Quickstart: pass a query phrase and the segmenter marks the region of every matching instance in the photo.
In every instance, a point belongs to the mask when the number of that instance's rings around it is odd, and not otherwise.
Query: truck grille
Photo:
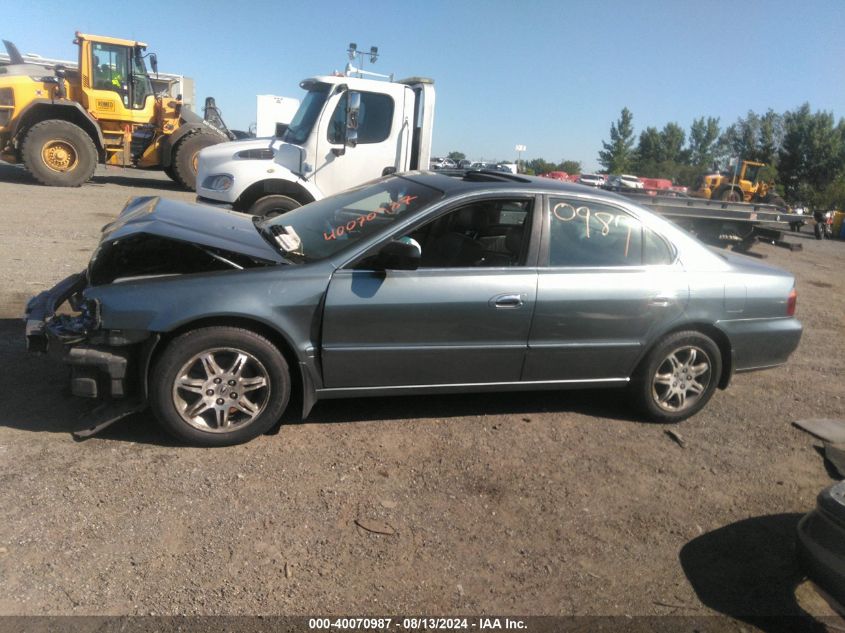
[[[10,88],[0,88],[0,127],[5,127],[10,121],[14,107],[14,91]]]

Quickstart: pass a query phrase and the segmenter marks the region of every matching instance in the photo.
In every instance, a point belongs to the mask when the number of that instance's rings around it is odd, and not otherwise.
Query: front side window
[[[531,200],[490,199],[467,204],[446,213],[419,227],[405,237],[414,241],[419,245],[421,253],[420,268],[510,267],[524,265],[531,227]]]
[[[759,165],[747,165],[744,179],[753,182],[757,182],[761,166]]]
[[[121,95],[125,106],[128,106],[128,88],[129,74],[127,49],[124,47],[100,43],[93,43],[93,84],[95,89],[114,91]]]
[[[593,201],[573,199],[551,198],[550,203],[549,265],[553,267],[613,267],[669,264],[672,260],[672,252],[663,239],[646,227],[637,219],[619,208]]]
[[[362,92],[359,111],[357,144],[378,143],[388,139],[393,122],[394,104],[393,100],[389,95],[373,93]],[[345,92],[338,103],[330,121],[328,131],[328,139],[330,143],[339,144],[344,143],[347,118],[347,96]]]

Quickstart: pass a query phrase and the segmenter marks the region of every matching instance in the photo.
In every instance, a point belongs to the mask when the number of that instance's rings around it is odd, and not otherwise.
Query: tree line
[[[580,174],[582,169],[580,161],[566,160],[562,160],[558,163],[553,163],[541,158],[537,158],[528,161],[524,160],[519,160],[519,169],[521,173],[532,174],[541,174],[556,171],[562,171],[571,174]],[[466,159],[465,153],[458,151],[451,151],[446,156],[456,162]],[[502,161],[496,160],[489,160],[488,162],[497,163]]]
[[[608,173],[631,173],[639,176],[671,179],[677,184],[692,187],[699,176],[716,168],[727,169],[731,157],[765,163],[769,166],[760,176],[773,181],[789,203],[826,208],[845,208],[845,120],[835,121],[832,112],[814,111],[807,102],[795,110],[779,114],[770,109],[764,114],[750,112],[722,130],[719,118],[701,116],[693,121],[688,133],[676,122],[667,123],[661,130],[650,125],[635,136],[632,113],[627,107],[622,109],[619,119],[611,124],[608,142],[603,140],[598,161]]]

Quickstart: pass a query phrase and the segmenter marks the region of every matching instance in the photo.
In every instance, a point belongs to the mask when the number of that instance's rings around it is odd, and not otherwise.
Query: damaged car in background
[[[737,255],[709,249],[681,230],[626,199],[592,188],[502,172],[413,172],[386,177],[264,221],[237,212],[156,198],[134,198],[106,228],[87,269],[29,300],[25,319],[29,350],[58,352],[70,366],[72,394],[100,400],[93,429],[148,406],[166,430],[193,445],[216,446],[246,442],[276,425],[294,395],[304,417],[319,399],[410,394],[626,386],[647,418],[672,423],[701,411],[717,388],[726,389],[734,373],[782,365],[798,345],[802,329],[795,317],[796,288],[792,274]]]

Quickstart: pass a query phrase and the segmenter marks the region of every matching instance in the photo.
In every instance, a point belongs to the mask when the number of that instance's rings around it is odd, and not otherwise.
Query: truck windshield
[[[285,133],[281,140],[285,142],[298,145],[305,144],[317,120],[329,93],[330,88],[329,84],[318,84],[311,88],[304,98]]]
[[[262,234],[274,242],[289,260],[302,263],[324,259],[369,237],[384,230],[442,197],[444,192],[404,178],[394,176],[376,180],[270,219],[257,225]]]

